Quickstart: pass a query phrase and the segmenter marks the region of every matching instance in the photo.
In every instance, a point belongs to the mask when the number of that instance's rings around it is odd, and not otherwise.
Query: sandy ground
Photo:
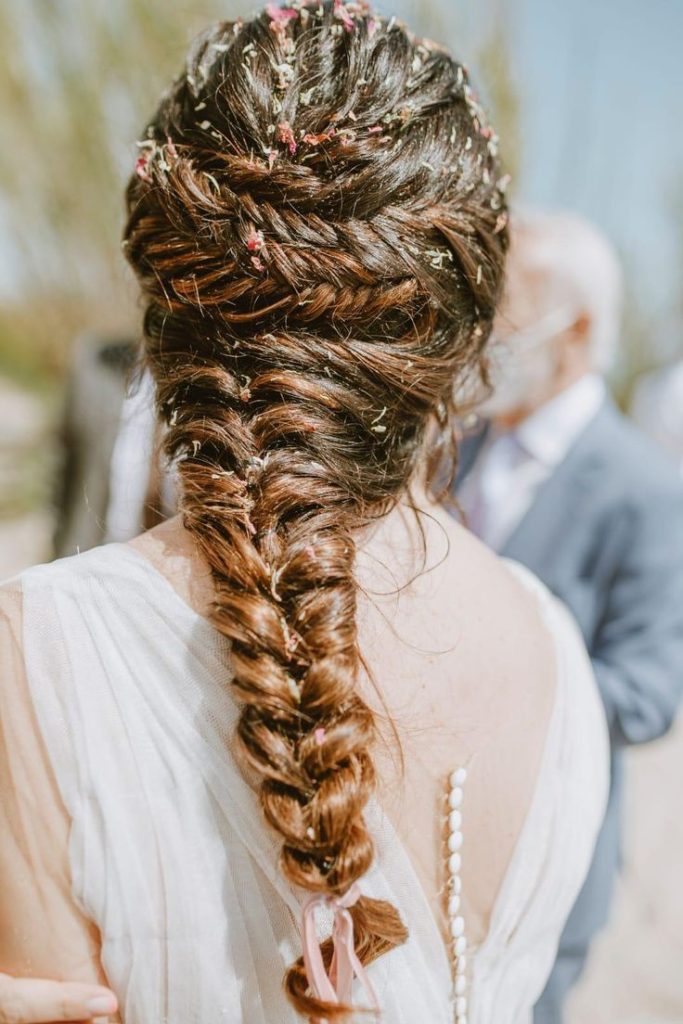
[[[682,1024],[683,1015],[683,724],[681,720],[667,738],[629,753],[629,778],[626,829],[626,865],[622,875],[610,926],[595,941],[587,971],[572,997],[568,1024]]]
[[[595,942],[586,973],[571,999],[567,1024],[683,1024],[683,764],[683,722],[664,740],[630,753],[626,840],[626,866],[619,885],[611,923]],[[40,512],[9,521],[0,521],[0,580],[49,556],[50,516]],[[33,401],[0,382],[0,405],[5,420],[11,407],[12,437],[0,440],[0,471],[10,448],[22,448],[40,438],[45,426]],[[4,483],[0,472],[0,489]]]

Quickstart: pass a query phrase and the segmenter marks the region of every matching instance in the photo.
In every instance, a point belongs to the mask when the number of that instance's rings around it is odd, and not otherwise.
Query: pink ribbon
[[[372,1012],[380,1013],[380,1007],[375,991],[355,951],[353,920],[348,908],[355,904],[362,892],[354,882],[343,896],[338,897],[327,894],[313,894],[304,904],[302,918],[303,957],[309,985],[315,997],[335,1005],[351,1005],[353,980],[356,976],[366,992]],[[315,910],[320,907],[329,907],[333,909],[334,917],[332,933],[333,954],[328,975],[325,968],[315,926]]]

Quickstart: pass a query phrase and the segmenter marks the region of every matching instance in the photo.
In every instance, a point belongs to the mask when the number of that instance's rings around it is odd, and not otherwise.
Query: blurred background
[[[136,293],[120,253],[123,184],[136,158],[136,141],[163,85],[179,68],[189,39],[209,20],[249,14],[253,7],[231,0],[3,0],[0,9],[0,103],[3,127],[0,171],[0,578],[51,556],[59,473],[63,463],[65,404],[76,401],[68,383],[75,354],[99,339],[135,338],[139,316]],[[683,97],[683,2],[674,0],[457,0],[395,0],[376,4],[383,13],[404,17],[417,31],[449,46],[469,66],[498,129],[516,203],[573,209],[596,222],[616,244],[625,268],[627,298],[620,355],[610,384],[620,404],[627,412],[653,373],[683,358]],[[680,727],[664,740],[630,754],[627,860],[611,925],[595,944],[588,971],[571,1002],[571,1024],[670,1024],[683,1021],[683,887],[678,878],[683,852],[683,817],[676,813],[683,795],[683,738]]]

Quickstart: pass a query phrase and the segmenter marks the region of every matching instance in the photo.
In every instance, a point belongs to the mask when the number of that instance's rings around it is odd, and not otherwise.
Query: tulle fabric
[[[256,794],[238,770],[230,750],[237,709],[231,698],[228,650],[214,629],[179,598],[167,580],[129,546],[111,544],[81,556],[29,570],[0,590],[0,657],[5,699],[30,694],[31,716],[5,718],[6,761],[24,757],[35,720],[69,821],[68,862],[72,902],[100,932],[102,966],[119,998],[124,1024],[188,1024],[225,1021],[237,1024],[293,1024],[301,1019],[289,1008],[282,991],[283,968],[300,954],[299,920],[304,894],[291,889],[277,868],[277,838],[263,825]],[[586,872],[607,795],[607,739],[592,674],[576,627],[567,613],[530,574],[515,565],[510,569],[537,592],[544,618],[557,644],[558,674],[555,702],[531,807],[495,906],[487,939],[470,958],[469,1024],[527,1024],[552,964],[562,927]],[[367,815],[377,848],[376,862],[361,884],[363,891],[398,905],[411,934],[408,942],[371,965],[369,973],[383,1009],[383,1020],[396,1024],[451,1024],[451,971],[441,935],[411,863],[382,809],[373,801]],[[16,843],[30,847],[41,827],[35,806],[25,817]]]

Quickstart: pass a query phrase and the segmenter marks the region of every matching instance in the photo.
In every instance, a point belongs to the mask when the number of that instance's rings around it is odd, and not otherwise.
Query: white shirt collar
[[[514,432],[519,443],[536,460],[550,468],[559,465],[571,446],[598,411],[606,396],[606,387],[603,379],[598,373],[588,373],[538,409],[520,424]]]

